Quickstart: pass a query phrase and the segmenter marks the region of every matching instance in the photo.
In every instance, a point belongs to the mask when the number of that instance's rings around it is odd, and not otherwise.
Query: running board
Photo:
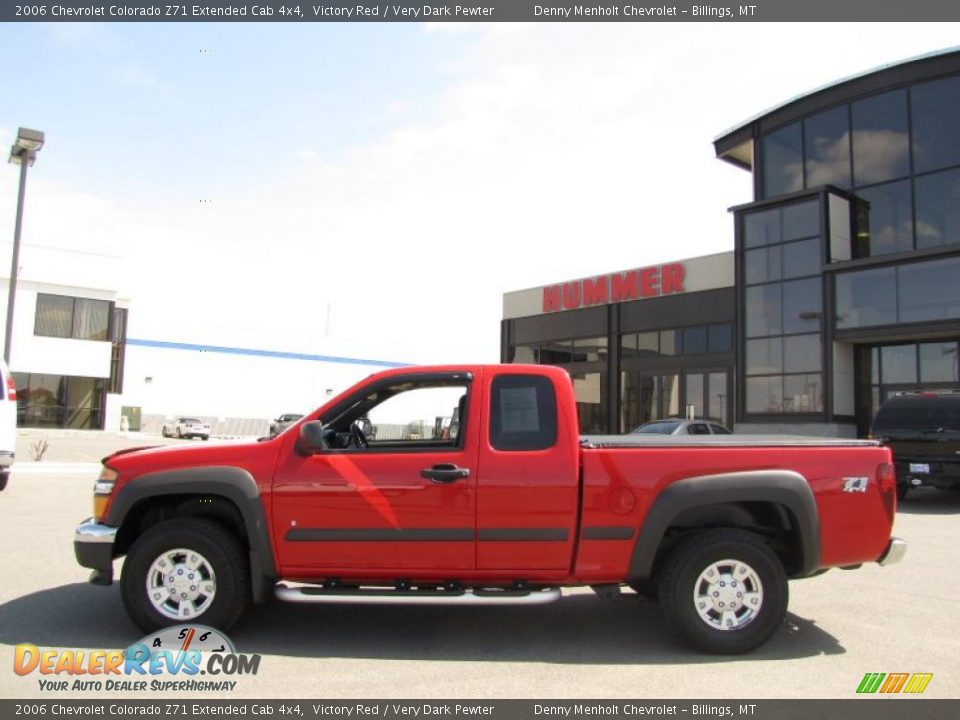
[[[327,604],[333,603],[371,604],[438,605],[536,605],[549,603],[560,599],[562,594],[559,588],[528,591],[498,590],[450,591],[443,590],[419,591],[406,591],[369,589],[364,590],[330,589],[315,586],[289,587],[281,583],[276,589],[276,598],[286,602]]]

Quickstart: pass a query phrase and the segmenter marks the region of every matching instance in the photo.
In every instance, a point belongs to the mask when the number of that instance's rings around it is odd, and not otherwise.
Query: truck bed
[[[863,447],[877,446],[881,443],[874,440],[818,437],[793,435],[736,435],[661,435],[636,433],[620,435],[581,435],[580,446],[587,449],[612,448],[673,447],[697,447],[702,446],[717,447]]]

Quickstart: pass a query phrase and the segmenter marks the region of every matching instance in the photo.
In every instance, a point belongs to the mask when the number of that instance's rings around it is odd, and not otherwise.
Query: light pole
[[[17,138],[10,151],[9,162],[20,164],[19,190],[15,224],[15,230],[12,254],[12,263],[9,284],[5,332],[4,359],[8,366],[10,362],[15,298],[17,282],[22,221],[27,168],[34,164],[37,152],[42,148],[45,138],[43,132],[21,127],[18,131]]]

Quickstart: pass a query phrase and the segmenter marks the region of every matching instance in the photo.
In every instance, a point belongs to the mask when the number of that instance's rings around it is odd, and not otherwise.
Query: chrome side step
[[[497,590],[449,591],[443,590],[418,591],[412,590],[407,591],[372,589],[328,589],[316,586],[290,587],[280,583],[276,588],[276,597],[285,602],[326,604],[337,603],[366,604],[443,605],[536,605],[549,603],[560,599],[562,595],[560,588],[527,591]]]

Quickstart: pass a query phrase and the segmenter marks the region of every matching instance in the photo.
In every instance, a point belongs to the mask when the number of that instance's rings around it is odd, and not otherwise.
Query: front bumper
[[[876,562],[882,566],[887,566],[895,564],[901,561],[906,553],[907,545],[904,540],[897,538],[892,538],[884,552]]]
[[[74,549],[77,562],[83,567],[89,568],[93,571],[89,579],[92,584],[105,585],[111,585],[113,578],[114,545],[117,529],[96,522],[91,518],[81,523],[75,530]]]

